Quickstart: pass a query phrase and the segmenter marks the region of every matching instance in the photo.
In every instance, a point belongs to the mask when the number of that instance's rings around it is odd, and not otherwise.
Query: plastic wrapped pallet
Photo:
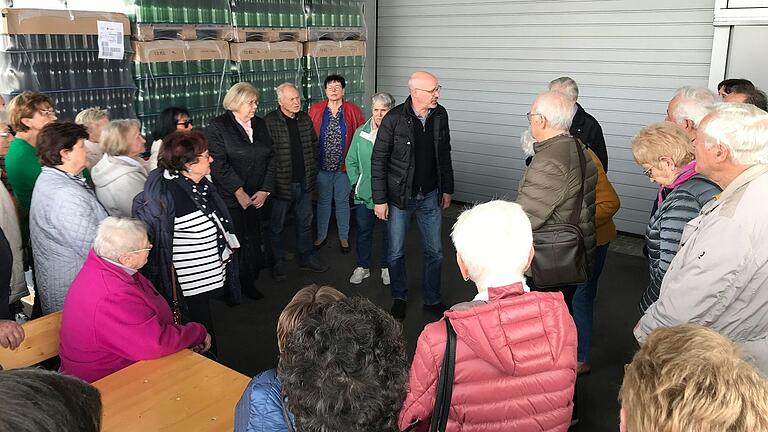
[[[133,73],[138,90],[136,112],[142,123],[146,134],[153,129],[160,112],[167,107],[178,106],[187,108],[191,113],[196,126],[204,126],[214,117],[222,113],[221,101],[231,81],[228,43],[224,41],[188,41],[166,40],[168,41],[134,42],[135,57],[133,63]]]
[[[307,25],[311,27],[365,27],[364,14],[364,1],[356,0],[306,0],[306,7],[308,11]]]
[[[283,1],[265,0],[232,0],[232,7],[233,25],[240,27],[289,27],[298,28],[306,26],[306,17],[304,7],[304,2],[301,0]]]
[[[130,28],[127,16],[115,13],[61,10],[17,9],[0,10],[0,72],[4,78],[0,83],[0,93],[8,99],[25,90],[39,91],[49,94],[55,101],[59,119],[72,120],[81,109],[97,106],[108,110],[113,118],[134,117],[133,103],[135,88],[130,71]],[[122,32],[115,35],[115,42],[122,42],[124,50],[122,59],[100,59],[100,44],[97,24],[100,20],[117,23]]]
[[[235,67],[232,83],[243,81],[249,82],[257,88],[260,94],[257,114],[261,116],[277,108],[276,86],[284,82],[290,82],[300,87],[301,82],[303,45],[298,42],[247,42],[245,43],[230,43],[230,55]]]
[[[352,101],[362,107],[368,106],[369,102],[365,96],[364,73],[366,54],[366,43],[362,41],[314,41],[304,43],[304,69],[303,84],[305,96],[310,104],[325,98],[323,84],[327,75],[336,74],[343,76],[346,82],[345,99]]]
[[[227,25],[231,24],[231,12],[229,0],[133,0],[129,5],[135,12],[134,19],[135,23],[161,23],[184,24],[216,24]]]

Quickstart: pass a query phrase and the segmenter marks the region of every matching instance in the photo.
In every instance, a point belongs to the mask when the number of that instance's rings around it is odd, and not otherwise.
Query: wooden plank
[[[62,315],[60,311],[37,319],[26,322],[22,326],[25,333],[25,339],[22,343],[16,350],[12,350],[0,347],[0,366],[4,369],[11,369],[27,367],[31,366],[58,355],[59,349],[59,333],[61,325]]]
[[[250,378],[189,350],[183,350],[174,354],[158,359],[139,362],[93,383],[101,392],[103,406],[102,432],[152,431],[190,431],[213,432],[234,430],[234,408],[250,380]]]

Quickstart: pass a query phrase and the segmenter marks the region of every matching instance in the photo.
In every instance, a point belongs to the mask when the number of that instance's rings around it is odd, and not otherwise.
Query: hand
[[[22,343],[25,338],[25,334],[23,328],[14,321],[6,320],[0,320],[0,346],[14,350]]]
[[[451,201],[451,194],[444,193],[442,194],[441,207],[442,209],[446,209],[450,207]]]
[[[242,187],[241,187],[234,194],[238,202],[243,209],[245,209],[249,206],[252,205],[251,197],[249,197],[247,193],[244,191]]]
[[[205,338],[203,342],[199,344],[192,348],[193,351],[197,353],[201,353],[205,352],[209,350],[211,346],[211,338],[210,334],[207,333]]]
[[[269,192],[263,191],[259,191],[252,196],[250,197],[252,204],[253,205],[257,208],[261,208],[264,204],[266,200],[269,195]]]
[[[386,221],[388,220],[388,204],[384,203],[386,204],[376,204],[374,208],[375,215],[380,219]]]

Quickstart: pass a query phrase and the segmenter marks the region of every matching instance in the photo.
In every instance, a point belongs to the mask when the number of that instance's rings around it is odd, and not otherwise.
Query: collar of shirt
[[[524,277],[519,279],[509,281],[501,285],[495,285],[498,286],[506,286],[511,285],[517,283],[522,283],[524,292],[526,293],[530,292],[530,288],[527,285]],[[488,288],[477,294],[473,299],[473,301],[489,301],[489,295]],[[493,287],[489,288],[489,289],[493,289]]]
[[[243,128],[248,136],[250,141],[253,142],[253,129],[252,129],[250,120],[246,122],[241,122],[235,115],[235,119],[239,125]]]
[[[412,104],[411,107],[415,115],[421,122],[423,126],[425,125],[427,120],[431,114],[433,110],[432,108],[428,109],[427,114],[427,115],[423,117],[417,112],[415,108],[414,108]]]
[[[104,260],[108,262],[117,266],[123,270],[129,275],[132,276],[136,273],[137,273],[137,270],[126,266],[118,262],[116,262],[107,258],[101,257]]]

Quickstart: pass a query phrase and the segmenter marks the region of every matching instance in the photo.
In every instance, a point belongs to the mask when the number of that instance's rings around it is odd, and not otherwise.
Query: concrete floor
[[[372,269],[372,276],[359,285],[352,285],[347,281],[356,264],[354,249],[350,255],[341,255],[335,232],[331,232],[327,246],[318,253],[332,267],[327,273],[317,274],[299,270],[296,263],[290,262],[288,266],[288,280],[276,284],[265,271],[258,284],[266,297],[258,302],[245,298],[242,306],[230,307],[214,301],[214,318],[219,342],[219,361],[249,376],[277,365],[276,321],[282,309],[298,289],[310,283],[331,285],[348,295],[364,296],[388,311],[391,303],[388,287],[382,285],[378,269]],[[618,431],[618,391],[623,375],[623,365],[629,362],[637,346],[631,331],[639,316],[636,305],[647,283],[647,271],[644,257],[610,250],[602,276],[595,308],[595,323],[592,353],[592,373],[579,378],[578,390],[580,423],[572,431],[609,432]],[[414,353],[417,338],[425,324],[437,318],[422,312],[420,292],[421,250],[418,230],[412,224],[407,251],[411,290],[406,318],[402,326],[410,357]],[[476,294],[474,286],[462,279],[455,261],[455,251],[448,235],[456,214],[456,210],[447,212],[442,222],[444,260],[442,272],[442,291],[445,304],[450,305],[471,299]],[[380,233],[377,226],[374,246],[378,249]],[[619,239],[626,244],[639,244],[635,239]],[[286,240],[291,241],[293,230],[290,226]],[[374,248],[373,263],[377,259],[379,251]],[[350,238],[354,239],[354,228]]]

